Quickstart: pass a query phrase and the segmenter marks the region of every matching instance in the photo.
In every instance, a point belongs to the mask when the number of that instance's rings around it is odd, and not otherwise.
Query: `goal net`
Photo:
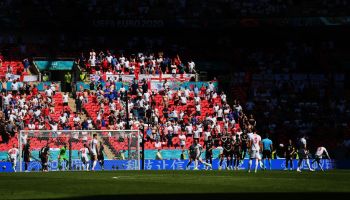
[[[22,130],[19,136],[19,156],[16,168],[19,171],[59,171],[96,170],[140,170],[140,145],[141,137],[138,130],[60,130],[56,131]]]

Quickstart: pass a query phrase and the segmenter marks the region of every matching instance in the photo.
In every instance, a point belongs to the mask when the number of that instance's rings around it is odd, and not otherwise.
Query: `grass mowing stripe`
[[[252,173],[249,174],[245,171],[116,171],[94,172],[60,172],[38,173],[22,173],[0,174],[0,199],[33,198],[31,199],[88,196],[102,194],[114,195],[127,194],[159,194],[163,193],[172,194],[210,193],[255,192],[350,192],[350,171],[344,170],[335,170],[324,173],[316,172],[304,172],[300,174],[295,172],[275,171],[260,171],[256,174]],[[116,180],[111,177],[118,177]]]

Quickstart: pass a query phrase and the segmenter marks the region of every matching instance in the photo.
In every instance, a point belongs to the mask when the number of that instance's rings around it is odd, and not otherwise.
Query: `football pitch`
[[[302,192],[306,193],[313,192],[350,192],[350,170],[332,170],[324,172],[309,172],[305,171],[301,173],[286,171],[258,171],[257,174],[244,171],[123,171],[77,172],[56,172],[42,173],[38,172],[24,173],[0,173],[0,199],[67,199],[65,198],[88,199],[99,196],[110,197],[121,197],[131,195],[142,197],[147,197],[147,195],[172,195],[206,194],[210,195],[214,194],[249,193],[287,193]]]

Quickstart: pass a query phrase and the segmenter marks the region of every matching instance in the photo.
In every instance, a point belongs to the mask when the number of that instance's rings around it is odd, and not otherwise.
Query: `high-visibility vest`
[[[43,77],[43,81],[48,81],[49,77],[48,75],[44,75]]]
[[[276,154],[276,151],[273,151],[272,154],[272,159],[276,159],[276,156],[275,158]]]
[[[71,83],[71,74],[69,73],[68,72],[65,76],[65,82],[67,83]]]
[[[80,79],[81,81],[85,81],[86,77],[86,73],[81,73],[80,75]]]

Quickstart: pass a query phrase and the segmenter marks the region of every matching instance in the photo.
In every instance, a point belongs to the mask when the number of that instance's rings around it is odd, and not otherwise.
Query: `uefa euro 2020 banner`
[[[36,85],[36,86],[39,91],[43,91],[47,89],[47,88],[51,86],[52,82],[48,81],[46,82],[30,82],[29,85],[34,86],[32,85]],[[6,85],[6,89],[9,91],[13,90],[12,89],[12,82],[7,82]],[[55,82],[56,87],[56,91],[61,91],[61,83],[59,82]],[[23,82],[17,82],[19,87],[22,87],[23,86]],[[2,85],[0,83],[0,89],[2,89]]]
[[[146,159],[145,162],[145,170],[185,170],[188,160],[154,160]],[[136,168],[137,164],[137,160],[105,160],[104,170],[132,170]],[[281,170],[285,169],[285,159],[273,159],[271,169],[274,170]],[[320,161],[324,170],[328,170],[335,169],[335,163],[331,160],[324,159]],[[10,162],[0,162],[1,167],[0,172],[13,172]],[[72,159],[72,170],[82,170],[82,161],[79,159]],[[30,162],[28,170],[31,171],[38,171],[42,168],[40,162]],[[50,171],[58,171],[58,161],[54,161],[49,163],[49,167]],[[247,170],[248,166],[248,159],[245,159],[244,162],[239,165],[239,170]],[[213,161],[213,170],[217,170],[219,166],[220,160],[215,158]],[[294,170],[295,170],[297,166],[298,160],[293,160]],[[306,170],[307,168],[305,161],[303,161],[302,168]],[[311,167],[315,169],[319,169],[315,162]],[[203,164],[200,164],[198,168],[202,170],[205,168]],[[194,162],[190,165],[189,169],[194,169]],[[102,170],[98,164],[96,166],[96,170]],[[226,167],[226,162],[223,162],[223,169],[227,168]],[[255,166],[255,161],[253,161],[253,166]],[[269,168],[267,161],[267,170]],[[24,165],[23,163],[22,169],[24,169]]]

